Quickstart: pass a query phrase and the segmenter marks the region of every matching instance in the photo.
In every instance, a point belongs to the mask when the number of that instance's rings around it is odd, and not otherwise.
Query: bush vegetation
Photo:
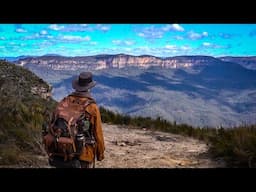
[[[8,63],[4,61],[0,61],[0,137],[0,164],[4,165],[9,164],[18,164],[22,162],[25,163],[32,160],[24,158],[24,154],[29,152],[33,154],[42,154],[43,152],[41,142],[41,136],[42,124],[47,118],[46,114],[51,111],[56,104],[51,98],[47,99],[42,98],[39,94],[32,93],[31,88],[34,87],[42,88],[50,91],[50,86],[31,72],[13,64]]]
[[[177,124],[174,122],[172,123],[158,117],[154,119],[149,117],[132,117],[127,115],[123,115],[113,112],[102,107],[100,109],[102,116],[102,121],[106,123],[125,125],[130,126],[155,130],[163,131],[181,135],[188,136],[202,140],[209,144],[209,151],[213,158],[220,158],[225,160],[228,167],[256,167],[256,125],[246,125],[238,127],[228,128],[204,128],[194,127],[184,124]]]

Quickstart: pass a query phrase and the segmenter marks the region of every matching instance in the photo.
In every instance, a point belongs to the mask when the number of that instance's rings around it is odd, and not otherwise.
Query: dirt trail
[[[106,149],[105,154],[105,158],[102,162],[96,161],[96,168],[205,168],[224,167],[224,162],[217,162],[210,159],[207,153],[208,147],[204,142],[191,138],[173,134],[142,129],[133,129],[115,125],[103,124],[103,129]],[[6,166],[0,166],[0,167],[23,168],[51,168],[48,164],[46,156],[34,156],[32,157],[37,158],[36,163],[31,163],[30,165]]]
[[[130,129],[114,125],[110,125],[104,124],[103,127],[106,148],[105,159],[101,162],[96,162],[96,167],[103,168],[183,168],[206,168],[221,167],[225,164],[211,160],[207,154],[208,146],[201,141],[187,137],[173,134],[146,130],[134,129]]]

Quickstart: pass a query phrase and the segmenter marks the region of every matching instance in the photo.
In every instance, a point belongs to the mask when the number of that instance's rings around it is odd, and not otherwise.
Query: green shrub
[[[210,152],[216,157],[220,157],[224,158],[227,162],[228,166],[233,167],[256,167],[256,126],[243,126],[239,127],[230,129],[220,129],[216,137],[211,138],[211,144]]]
[[[204,128],[194,127],[184,124],[176,124],[176,122],[171,123],[158,117],[155,119],[148,117],[132,117],[125,115],[114,113],[100,106],[100,111],[102,115],[102,121],[106,123],[128,125],[155,130],[163,131],[181,135],[193,137],[204,141],[210,145],[209,151],[213,158],[221,158],[227,162],[227,166],[234,167],[256,167],[256,126],[247,126],[228,128],[224,129],[224,128],[217,129],[213,128]]]
[[[19,163],[20,159],[22,158],[20,149],[14,145],[11,146],[13,147],[9,147],[9,145],[8,145],[4,147],[1,147],[0,152],[0,158],[1,156],[0,163],[3,165],[10,165]]]
[[[42,98],[38,95],[34,95],[31,91],[31,87],[36,87],[43,88],[47,90],[51,88],[47,84],[31,72],[21,67],[6,62],[0,61],[0,104],[1,108],[0,113],[0,140],[1,150],[0,154],[1,164],[8,164],[29,161],[28,157],[21,155],[26,153],[37,154],[42,151],[42,147],[40,146],[41,134],[41,128],[43,123],[48,120],[48,117],[44,114],[51,113],[56,104],[51,98],[47,100]]]

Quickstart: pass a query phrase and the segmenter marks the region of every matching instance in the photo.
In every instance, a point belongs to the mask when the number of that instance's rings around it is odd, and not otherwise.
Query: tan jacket
[[[93,103],[86,107],[86,111],[92,115],[91,121],[93,128],[94,132],[94,136],[96,140],[96,144],[95,147],[91,146],[92,145],[85,146],[79,158],[79,159],[84,161],[93,162],[96,154],[96,160],[100,161],[104,159],[104,155],[105,147],[103,133],[102,127],[101,116],[99,109],[96,103]],[[72,95],[67,96],[70,97],[78,97],[83,100],[84,100],[93,99],[89,97],[84,97]]]

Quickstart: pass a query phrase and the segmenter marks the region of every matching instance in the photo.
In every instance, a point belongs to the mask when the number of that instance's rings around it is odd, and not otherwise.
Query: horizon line
[[[151,55],[149,54],[135,55],[123,53],[109,54],[111,53],[105,53],[90,55],[82,55],[70,56],[58,54],[50,53],[46,53],[48,54],[38,55],[28,55],[10,56],[0,56],[0,58],[6,58],[10,57],[14,58],[23,57],[39,57],[48,56],[65,57],[88,57],[104,55],[111,56],[120,55],[124,55],[136,57],[148,56],[152,56],[158,58],[167,58],[176,57],[193,56],[205,56],[217,58],[226,57],[256,57],[256,55],[226,55],[220,56],[204,55],[200,54],[196,55],[195,54],[191,55],[178,55],[163,57],[165,56],[160,57],[162,56]]]

